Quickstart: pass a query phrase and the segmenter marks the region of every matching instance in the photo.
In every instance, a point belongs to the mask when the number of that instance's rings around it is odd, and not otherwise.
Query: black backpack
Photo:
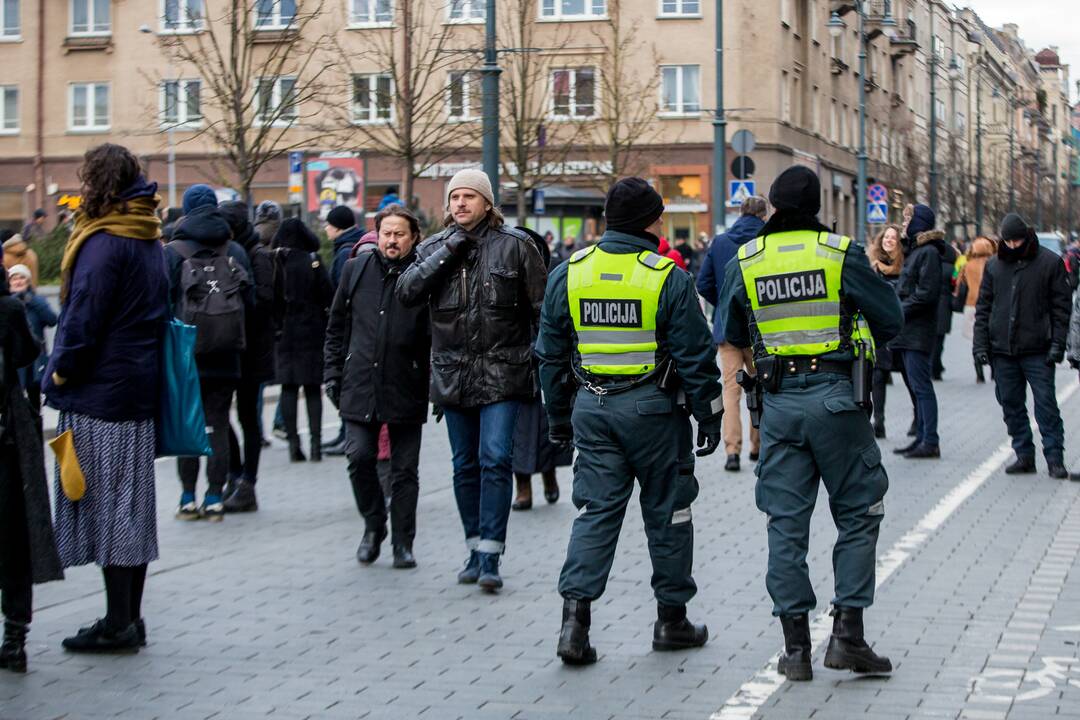
[[[181,267],[178,319],[197,327],[196,354],[243,351],[246,345],[245,330],[245,309],[242,293],[249,282],[246,271],[229,256],[227,243],[218,250],[185,240],[171,243],[183,260]]]

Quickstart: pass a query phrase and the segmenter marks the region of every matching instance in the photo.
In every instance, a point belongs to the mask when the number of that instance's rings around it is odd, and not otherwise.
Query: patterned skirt
[[[103,566],[133,566],[146,564],[158,558],[155,485],[155,429],[153,420],[120,422],[112,422],[70,412],[60,412],[57,434],[71,429],[77,457],[86,479],[86,492],[81,500],[72,503],[63,493],[58,464],[55,469],[54,495],[56,543],[64,568],[94,563]]]

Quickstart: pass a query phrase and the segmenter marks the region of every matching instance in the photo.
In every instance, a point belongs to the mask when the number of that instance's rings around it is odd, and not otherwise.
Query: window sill
[[[468,18],[466,19],[448,19],[443,22],[443,25],[481,25],[485,24],[485,18]]]
[[[112,52],[113,43],[111,35],[70,35],[64,38],[63,47],[65,53],[76,51],[100,51]]]
[[[684,111],[680,112],[670,111],[662,111],[657,113],[657,117],[661,119],[689,119],[700,118],[702,114],[701,111]]]
[[[573,116],[551,115],[546,116],[547,121],[555,123],[576,123],[595,121],[598,117],[594,114],[589,116]]]
[[[99,126],[83,128],[75,128],[69,127],[67,130],[67,134],[72,135],[84,135],[105,134],[111,132],[111,125],[109,126]]]
[[[368,120],[358,120],[354,119],[351,122],[352,125],[357,126],[378,127],[376,126],[390,126],[394,123],[392,119]]]
[[[192,121],[174,124],[166,123],[159,124],[159,132],[167,132],[171,131],[176,132],[191,132],[203,129],[205,126],[202,121]]]
[[[481,122],[482,118],[478,116],[474,117],[454,117],[448,116],[446,120],[447,123],[457,125],[462,124]]]
[[[20,35],[0,35],[0,44],[5,43],[20,43],[23,41],[23,37]]]
[[[567,16],[555,17],[540,17],[537,22],[544,23],[575,22],[601,22],[608,21],[610,16],[604,15]]]
[[[350,22],[346,29],[351,30],[387,29],[391,29],[395,27],[394,23],[391,20],[386,22]]]
[[[656,17],[657,20],[690,20],[703,19],[703,14],[699,12],[700,13],[670,14],[658,14]]]
[[[289,128],[297,124],[298,119],[284,120],[278,120],[271,122],[265,122],[257,119],[252,124],[258,127]]]
[[[20,130],[18,127],[13,129],[0,129],[0,136],[16,136],[20,134]]]
[[[256,27],[251,42],[255,44],[267,44],[291,41],[296,39],[300,33],[295,27]]]
[[[194,35],[203,32],[203,28],[200,27],[196,28],[159,28],[157,34],[161,36],[171,36]]]

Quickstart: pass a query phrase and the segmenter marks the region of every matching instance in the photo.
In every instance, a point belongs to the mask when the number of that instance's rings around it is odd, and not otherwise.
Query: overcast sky
[[[1070,65],[1070,81],[1072,96],[1076,98],[1075,81],[1080,79],[1080,17],[1075,0],[958,0],[957,5],[972,7],[990,27],[998,28],[1005,23],[1015,23],[1019,25],[1021,37],[1029,47],[1036,51],[1048,46],[1058,46],[1063,63]]]

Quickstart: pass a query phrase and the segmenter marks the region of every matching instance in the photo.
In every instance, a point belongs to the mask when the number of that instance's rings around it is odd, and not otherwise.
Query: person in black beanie
[[[333,208],[328,214],[324,230],[333,244],[333,256],[330,272],[330,278],[335,292],[340,283],[345,265],[352,256],[353,247],[358,243],[365,233],[365,227],[357,225],[356,215],[351,208],[342,205]],[[341,456],[345,454],[346,436],[346,423],[342,421],[337,435],[322,445],[322,452],[330,456]]]
[[[631,178],[618,181],[608,193],[605,211],[608,229],[596,245],[582,249],[552,270],[544,300],[536,349],[552,442],[561,445],[575,444],[579,453],[573,480],[573,502],[578,509],[558,587],[564,603],[557,654],[566,664],[590,664],[598,658],[589,641],[592,603],[603,594],[635,478],[641,483],[641,504],[652,564],[652,583],[659,610],[653,637],[654,650],[681,650],[705,645],[709,631],[688,621],[686,604],[697,592],[692,576],[693,530],[691,505],[697,496],[691,428],[687,410],[676,401],[677,390],[660,380],[675,369],[698,425],[698,456],[712,454],[721,443],[723,407],[721,380],[712,339],[690,276],[658,253],[664,201],[645,179]]]
[[[1060,257],[1039,245],[1034,230],[1015,212],[1004,217],[1000,230],[1001,240],[996,257],[990,259],[985,268],[976,305],[973,350],[976,364],[992,366],[997,396],[1017,459],[1005,469],[1007,474],[1028,474],[1036,472],[1034,442],[1026,406],[1026,387],[1031,386],[1035,416],[1043,441],[1043,451],[1051,478],[1064,479],[1069,476],[1064,464],[1064,430],[1055,392],[1055,368],[1064,358],[1069,325],[1072,295],[1065,267]]]

